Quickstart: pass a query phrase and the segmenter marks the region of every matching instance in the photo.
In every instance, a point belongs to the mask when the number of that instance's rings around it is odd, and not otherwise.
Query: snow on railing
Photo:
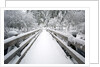
[[[4,50],[8,48],[9,46],[13,46],[14,45],[18,47],[19,47],[19,45],[15,45],[17,42],[23,39],[24,39],[32,34],[33,34],[41,29],[37,29],[26,33],[20,34],[21,35],[11,37],[4,40]]]
[[[73,42],[72,44],[76,46],[77,48],[77,43],[74,43],[72,39],[72,41],[68,38],[72,38],[71,37],[67,35],[54,30],[48,29],[47,29],[50,33],[57,41],[58,43],[59,41],[59,45],[64,48],[64,51],[65,49],[67,53],[68,52],[71,56],[73,58],[80,64],[84,64],[85,62],[85,58],[80,54],[69,46],[67,45],[66,44],[63,40],[58,37],[57,35],[59,35],[66,38],[68,41]],[[81,43],[78,43],[78,46],[85,46],[85,45],[84,41],[83,43],[79,44]],[[75,39],[74,36],[73,38]],[[74,41],[75,41],[75,40],[74,39]],[[77,42],[77,41],[76,40],[76,42]]]
[[[41,31],[42,30],[37,29],[39,30],[35,30],[34,32],[39,31],[38,32],[31,36],[20,44],[19,48],[16,47],[4,56],[4,63],[7,64],[11,62],[13,59],[14,61],[14,57],[17,56],[18,56],[17,59],[15,58],[16,59],[15,62],[15,63],[19,63],[23,57],[32,45],[33,43],[37,38]],[[29,32],[28,34],[24,34],[25,36],[33,33],[33,32]]]
[[[85,51],[85,41],[81,39],[73,37],[70,33],[69,35],[69,33],[65,34],[61,32],[50,29],[48,29],[49,31],[54,33],[55,35],[59,35],[67,40],[74,46],[79,49],[81,49],[84,53]]]

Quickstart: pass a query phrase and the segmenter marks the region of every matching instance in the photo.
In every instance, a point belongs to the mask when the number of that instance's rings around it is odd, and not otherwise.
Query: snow
[[[76,46],[79,45],[80,46],[84,46],[85,44],[85,40],[78,38],[73,37],[69,32],[66,32],[66,34],[55,30],[50,29],[48,30],[54,31],[52,32],[59,34],[57,35],[61,35],[68,38],[68,41],[72,43],[72,44]],[[77,45],[76,45],[76,44],[77,44]]]
[[[83,34],[77,34],[76,38],[85,40],[85,35]]]
[[[64,42],[59,38],[57,36],[53,35],[57,40],[64,44],[60,46],[65,47],[66,46],[66,48],[65,49],[70,53],[70,55],[72,55],[72,57],[74,57],[75,59],[80,59],[80,61],[82,61],[83,63],[85,63],[85,59],[84,59],[85,58],[78,53],[70,47],[66,45],[66,43]],[[74,60],[75,63],[75,60]],[[79,62],[79,60],[78,61]],[[67,48],[67,49],[66,48]]]
[[[8,37],[17,36],[18,34],[18,32],[16,31],[9,31],[8,33]]]
[[[20,57],[16,55],[9,63],[10,64],[15,64],[16,62],[16,60],[17,62]]]
[[[53,38],[50,33],[49,33],[45,30],[42,31],[42,32],[34,43],[30,49],[21,61],[20,64],[73,64],[73,63],[66,55],[62,49],[59,45],[55,40],[54,38],[53,40]]]
[[[26,43],[32,39],[32,37],[33,39],[36,34],[35,34],[31,36],[27,39],[21,43],[19,48],[16,47],[5,55],[4,57],[5,61],[8,59],[10,59],[11,61],[12,57],[10,56],[12,56],[16,55],[14,54],[17,53],[19,49],[23,49],[27,44]]]
[[[4,40],[4,44],[9,43],[9,42],[17,39],[25,36],[29,34],[34,33],[34,32],[40,30],[38,29],[31,31],[21,34],[20,35],[11,37]]]
[[[10,64],[16,64],[23,56],[25,52],[26,54],[26,52],[31,46],[34,41],[37,37],[39,35],[36,35],[36,37],[32,39],[32,40],[27,46],[27,48],[26,46],[22,52],[21,51],[21,56],[20,57],[16,55],[9,63]]]
[[[18,49],[16,46],[15,48],[8,53],[4,56],[4,60],[8,59],[9,57],[15,53]]]

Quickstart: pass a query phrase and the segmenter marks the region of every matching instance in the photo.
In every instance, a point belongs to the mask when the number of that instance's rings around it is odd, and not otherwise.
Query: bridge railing
[[[4,47],[5,49],[15,44],[16,41],[17,42],[19,40],[23,39],[27,37],[27,39],[25,39],[24,41],[19,44],[19,47],[14,47],[14,49],[12,49],[10,52],[7,53],[4,57],[4,62],[6,64],[10,63],[15,57],[17,57],[15,61],[13,61],[13,63],[19,63],[29,49],[31,47],[34,41],[37,39],[38,36],[38,37],[41,31],[41,29],[37,29],[37,30],[31,31],[24,34],[23,35],[20,35],[13,37],[13,39],[11,39],[9,38],[9,39],[7,39],[4,41],[4,44],[5,46]],[[11,38],[12,38],[12,37]]]
[[[69,42],[72,43],[70,44],[81,50],[84,52],[85,50],[85,42],[83,40],[79,39],[78,40],[74,37],[69,34],[67,35],[63,33],[50,29],[47,29],[47,31],[49,31],[52,36],[56,39],[59,44],[64,50],[66,52],[80,64],[84,64],[85,63],[85,59],[81,54],[71,47],[70,46]]]
[[[26,33],[20,34],[21,35],[11,37],[4,40],[4,50],[8,48],[10,46],[11,46],[15,45],[17,47],[18,47],[20,46],[15,44],[19,41],[22,40],[31,35],[40,30],[41,29],[37,29]]]

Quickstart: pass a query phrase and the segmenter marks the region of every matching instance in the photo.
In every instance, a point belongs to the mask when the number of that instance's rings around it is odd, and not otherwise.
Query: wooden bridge
[[[70,34],[65,34],[58,31],[57,31],[50,29],[37,29],[23,34],[17,35],[19,36],[14,36],[4,40],[4,51],[7,51],[9,48],[9,50],[4,56],[4,63],[7,64],[85,64],[85,41],[81,39],[78,39],[74,37]]]

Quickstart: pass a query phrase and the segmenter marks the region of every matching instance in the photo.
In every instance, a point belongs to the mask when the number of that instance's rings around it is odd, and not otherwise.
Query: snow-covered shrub
[[[85,40],[85,35],[83,34],[77,34],[76,38],[77,38]]]
[[[75,37],[77,36],[78,32],[75,30],[71,30],[70,33],[72,35]]]
[[[7,37],[17,36],[18,34],[18,32],[14,31],[9,31],[7,35],[9,36]]]

